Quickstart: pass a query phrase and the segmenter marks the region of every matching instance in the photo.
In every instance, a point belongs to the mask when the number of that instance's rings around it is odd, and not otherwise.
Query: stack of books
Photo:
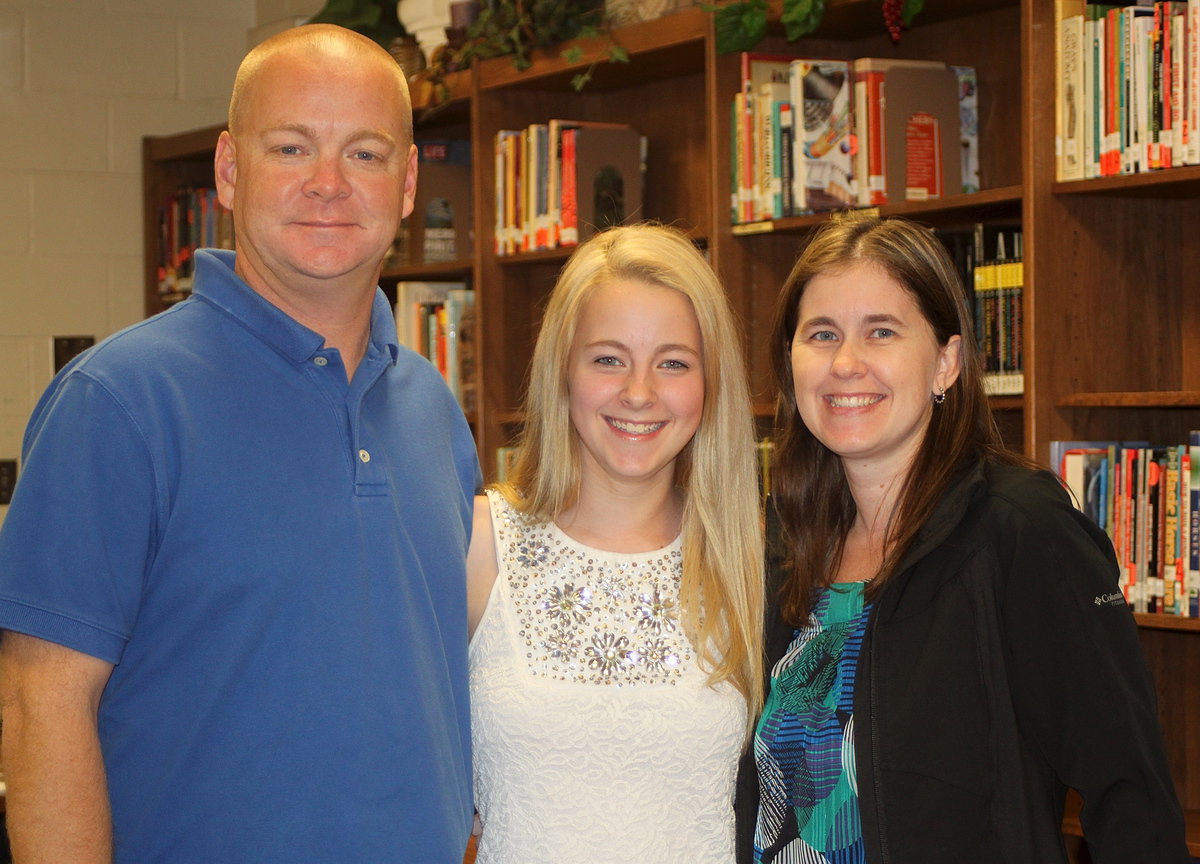
[[[522,130],[501,130],[495,136],[495,253],[503,256],[576,245],[599,230],[641,218],[646,139],[628,124],[553,119],[545,123],[535,123]]]

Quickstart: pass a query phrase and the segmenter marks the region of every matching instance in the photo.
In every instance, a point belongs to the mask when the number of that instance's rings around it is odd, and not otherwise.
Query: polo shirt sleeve
[[[147,442],[148,434],[111,390],[77,369],[55,383],[42,399],[26,432],[22,472],[0,534],[0,627],[45,639],[117,664],[135,621],[156,534],[158,491]]]

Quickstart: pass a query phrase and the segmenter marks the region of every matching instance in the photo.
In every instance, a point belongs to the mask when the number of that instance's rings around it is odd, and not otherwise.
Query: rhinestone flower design
[[[682,575],[682,549],[680,541],[658,551],[635,554],[608,553],[581,545],[553,526],[515,511],[499,496],[493,498],[494,513],[498,513],[500,565],[512,608],[514,633],[523,645],[525,659],[532,675],[560,681],[623,687],[678,682],[693,663],[692,647],[680,627],[679,586]]]
[[[639,628],[656,634],[660,634],[665,631],[675,631],[678,614],[674,599],[664,596],[660,590],[650,594],[643,593],[639,595],[637,610]]]
[[[607,677],[612,675],[623,664],[629,661],[629,640],[624,636],[618,636],[610,632],[594,636],[588,650],[590,655],[588,667],[597,671],[602,675]]]
[[[679,668],[680,658],[670,645],[659,639],[647,645],[640,656],[641,661],[649,672],[661,674]]]
[[[562,625],[568,625],[573,622],[582,623],[591,607],[591,590],[586,587],[576,588],[572,583],[561,586],[554,586],[550,589],[548,597],[541,605],[551,620]]]

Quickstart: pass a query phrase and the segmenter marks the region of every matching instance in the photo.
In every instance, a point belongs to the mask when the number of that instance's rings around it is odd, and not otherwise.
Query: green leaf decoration
[[[783,0],[783,12],[781,16],[781,20],[785,27],[785,34],[788,41],[793,41],[815,31],[819,26],[823,17],[825,6],[824,0]]]
[[[924,0],[905,0],[902,12],[902,20],[905,27],[911,27],[913,19],[923,8],[924,4]]]
[[[716,46],[718,53],[730,53],[752,50],[765,35],[767,26],[767,0],[743,0],[743,2],[732,3],[715,8]]]
[[[571,85],[576,92],[582,91],[592,77],[589,73],[581,73],[574,76],[571,80]]]
[[[572,64],[580,62],[584,59],[583,50],[577,45],[569,48],[561,52],[562,58],[568,63]]]
[[[608,48],[608,58],[610,62],[621,63],[630,63],[630,56],[626,50],[621,46],[614,43]]]
[[[335,24],[357,32],[372,39],[385,48],[389,48],[396,38],[408,35],[397,15],[397,4],[386,0],[330,0],[306,23],[326,23]]]

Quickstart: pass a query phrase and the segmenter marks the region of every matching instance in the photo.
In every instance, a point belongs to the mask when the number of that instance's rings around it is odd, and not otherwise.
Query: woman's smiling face
[[[813,276],[800,297],[796,330],[791,343],[791,361],[796,401],[802,420],[815,437],[846,462],[882,470],[886,476],[898,477],[905,473],[919,447],[933,412],[932,396],[951,385],[957,377],[960,336],[953,336],[945,346],[939,346],[933,331],[913,296],[877,263],[860,261]]]

